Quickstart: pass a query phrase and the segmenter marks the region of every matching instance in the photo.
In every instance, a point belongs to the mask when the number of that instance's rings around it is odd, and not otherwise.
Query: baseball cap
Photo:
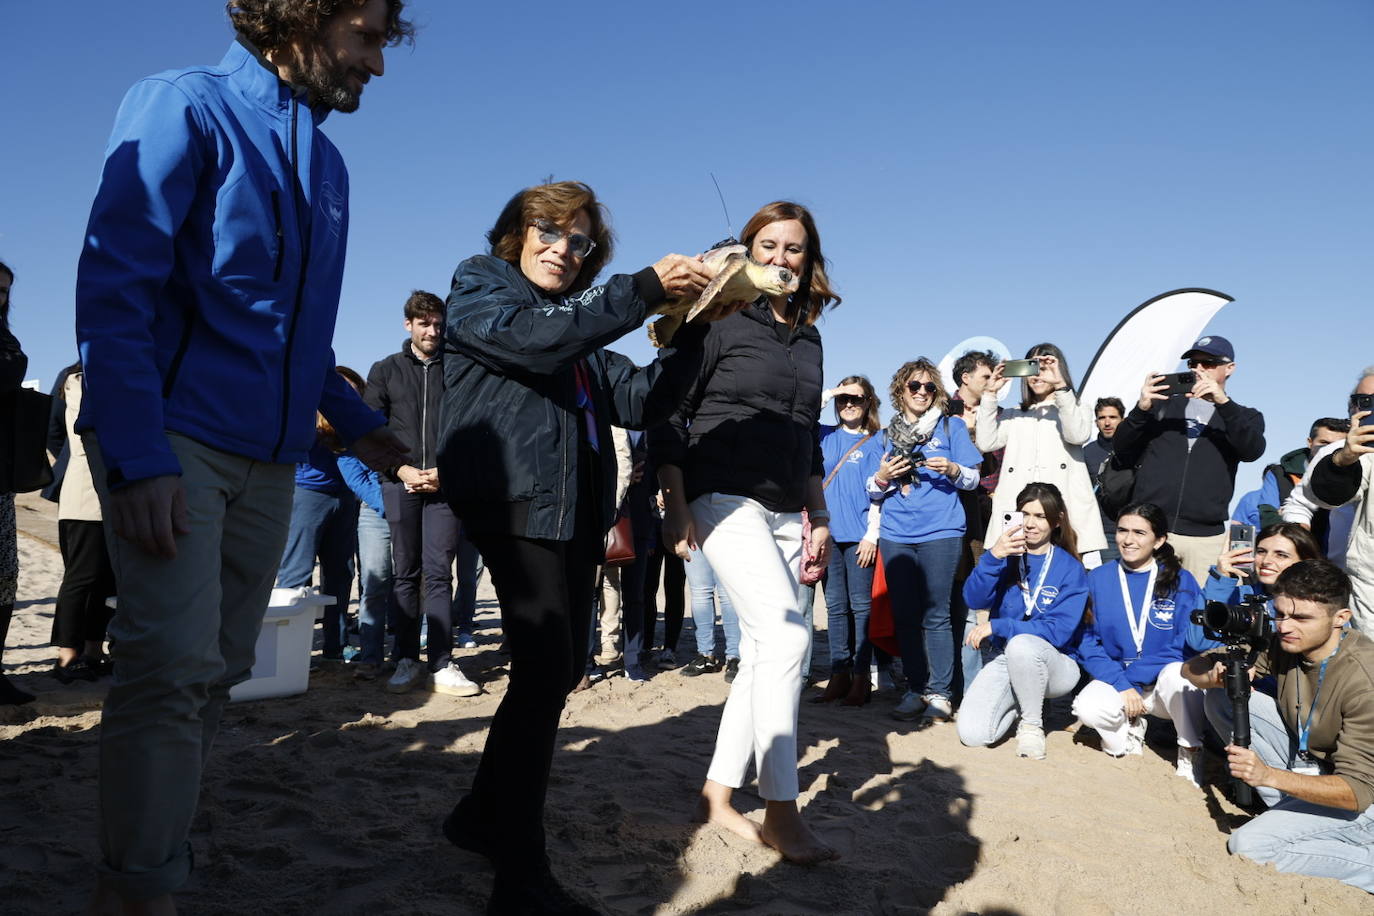
[[[1211,335],[1199,338],[1180,358],[1186,359],[1195,354],[1205,355],[1214,359],[1227,362],[1234,362],[1234,349],[1230,341],[1220,335]]]

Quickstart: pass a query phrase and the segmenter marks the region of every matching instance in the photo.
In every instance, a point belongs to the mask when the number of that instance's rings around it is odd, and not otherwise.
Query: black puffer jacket
[[[681,467],[688,501],[708,492],[751,497],[772,511],[800,512],[806,501],[809,478],[823,474],[818,428],[823,375],[821,337],[812,325],[791,330],[784,344],[768,303],[764,300],[708,326],[700,372],[684,403],[669,422],[650,432],[650,455],[655,464]]]
[[[439,419],[444,383],[442,354],[426,363],[416,356],[408,337],[399,352],[374,363],[369,373],[364,401],[387,417],[389,427],[410,450],[408,464],[418,469],[429,469],[436,465]]]
[[[651,309],[664,301],[664,292],[653,269],[610,277],[606,283],[573,296],[554,298],[530,283],[515,266],[492,256],[478,255],[459,264],[447,303],[444,401],[440,421],[439,470],[444,492],[466,525],[476,531],[514,534],[530,538],[568,540],[573,536],[582,410],[577,405],[575,366],[586,361],[601,451],[601,530],[608,530],[614,518],[615,465],[610,424],[634,430],[665,420],[681,401],[699,366],[704,327],[684,327],[655,362],[642,368],[603,347],[640,326]]]

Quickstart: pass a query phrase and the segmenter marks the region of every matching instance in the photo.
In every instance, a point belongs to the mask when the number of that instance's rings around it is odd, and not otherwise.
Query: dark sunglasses
[[[918,394],[923,390],[928,394],[933,395],[937,393],[938,387],[934,382],[925,382],[909,381],[906,386],[908,391],[913,394]]]
[[[1205,360],[1195,358],[1188,360],[1187,365],[1189,369],[1204,368],[1211,369],[1228,364],[1228,360]]]
[[[564,231],[548,220],[541,218],[537,218],[528,223],[538,231],[539,240],[542,244],[550,246],[554,245],[564,238],[568,239],[568,252],[578,258],[586,258],[596,246],[595,242],[589,237],[580,233],[573,233]]]
[[[868,400],[866,396],[859,396],[843,394],[835,397],[836,405],[842,408],[852,406],[862,407],[866,404]]]

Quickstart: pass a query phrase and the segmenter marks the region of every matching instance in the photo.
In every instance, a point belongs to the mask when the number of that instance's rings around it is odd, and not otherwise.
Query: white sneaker
[[[480,687],[474,682],[466,677],[455,662],[451,661],[446,667],[434,673],[431,682],[431,688],[434,692],[447,695],[461,697],[469,697],[478,695],[482,692]]]
[[[953,709],[950,699],[942,695],[928,694],[921,697],[925,703],[924,718],[949,721],[953,716]]]
[[[914,691],[908,690],[891,713],[891,717],[900,721],[913,721],[921,716],[927,706],[926,700]]]
[[[396,670],[385,686],[389,693],[399,694],[407,693],[426,678],[426,669],[418,660],[403,658],[397,662]]]
[[[1143,750],[1147,724],[1144,716],[1140,716],[1130,722],[1127,729],[1126,744],[1123,755],[1143,756]]]
[[[477,643],[474,637],[469,633],[461,632],[456,639],[456,644],[458,648],[467,649],[477,648]]]
[[[1016,738],[1017,742],[1017,753],[1019,757],[1041,760],[1046,759],[1046,741],[1043,728],[1022,722],[1018,727]]]
[[[1203,760],[1202,749],[1179,746],[1177,754],[1176,774],[1196,787],[1201,787],[1202,779],[1202,766]]]

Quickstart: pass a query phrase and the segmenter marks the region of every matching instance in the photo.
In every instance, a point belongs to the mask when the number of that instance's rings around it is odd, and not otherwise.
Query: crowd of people
[[[65,574],[52,631],[61,683],[111,676],[100,735],[100,845],[94,913],[168,913],[193,864],[187,834],[228,689],[251,676],[254,644],[272,589],[317,589],[338,599],[324,617],[321,658],[398,694],[423,686],[459,698],[483,691],[453,652],[475,646],[476,583],[485,570],[495,590],[510,674],[470,785],[441,824],[447,840],[492,862],[491,913],[595,913],[559,884],[545,851],[544,808],[560,716],[569,693],[617,674],[639,684],[660,671],[722,675],[731,687],[699,798],[699,817],[807,865],[836,856],[798,809],[797,720],[811,682],[814,702],[870,708],[884,672],[901,671],[893,719],[954,728],[964,745],[985,748],[1013,732],[1019,757],[1046,760],[1046,704],[1062,701],[1109,756],[1143,754],[1148,716],[1172,722],[1178,775],[1199,785],[1209,741],[1232,777],[1256,788],[1266,809],[1230,838],[1232,851],[1288,871],[1331,876],[1374,893],[1374,592],[1373,366],[1357,380],[1346,419],[1317,419],[1307,442],[1264,471],[1252,521],[1233,529],[1229,511],[1240,466],[1265,453],[1264,416],[1229,396],[1236,353],[1225,337],[1205,335],[1186,350],[1187,382],[1150,373],[1135,404],[1079,398],[1065,353],[1044,341],[1013,362],[979,350],[960,355],[949,378],[922,356],[891,374],[885,427],[877,387],[860,373],[825,388],[818,318],[838,304],[813,213],[790,200],[763,205],[731,242],[787,280],[789,290],[721,304],[678,329],[646,367],[606,348],[656,314],[697,298],[715,276],[704,257],[669,253],[639,271],[599,278],[614,251],[607,211],[588,185],[564,180],[519,190],[495,218],[484,251],[458,264],[447,299],[417,289],[404,302],[402,347],[361,374],[336,364],[330,347],[344,264],[348,180],[339,152],[318,128],[328,111],[353,112],[388,48],[413,36],[401,0],[302,5],[292,18],[269,0],[236,0],[227,7],[238,37],[220,65],[153,76],[132,88],[117,117],[77,274],[78,361],[57,380],[50,436]],[[1192,618],[1209,601],[1257,615],[1249,662],[1253,743],[1234,741],[1226,671],[1238,641]],[[0,496],[0,649],[14,606],[16,571],[13,496]],[[7,323],[13,270],[0,263],[0,383],[17,390],[27,362]],[[810,673],[817,587],[825,600],[828,670]],[[732,804],[753,769],[766,810],[759,824]],[[633,558],[606,565],[607,532],[628,518]],[[695,655],[677,659],[689,597]],[[0,704],[34,699],[0,676]],[[1013,407],[1000,397],[1011,378],[1021,379]],[[664,640],[656,646],[660,576]]]

